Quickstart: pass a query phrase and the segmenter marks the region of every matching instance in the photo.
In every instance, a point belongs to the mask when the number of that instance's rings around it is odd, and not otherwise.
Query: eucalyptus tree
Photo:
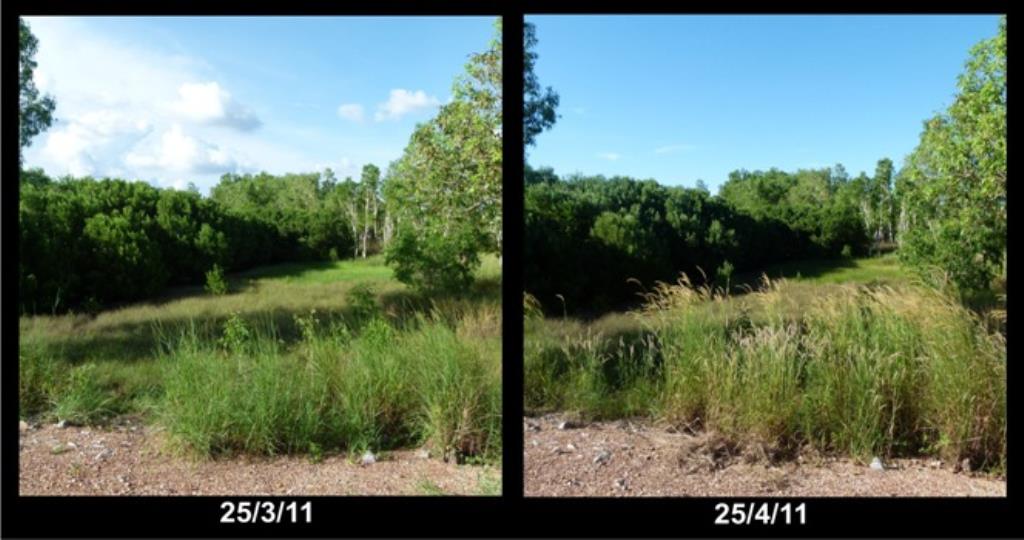
[[[957,78],[958,93],[949,109],[925,121],[919,145],[908,158],[901,174],[900,193],[906,222],[900,252],[904,259],[920,267],[940,269],[961,292],[967,294],[988,289],[993,278],[1005,271],[1007,221],[1006,196],[1006,68],[1006,20],[1003,16],[996,36],[982,41],[972,48],[963,73]]]

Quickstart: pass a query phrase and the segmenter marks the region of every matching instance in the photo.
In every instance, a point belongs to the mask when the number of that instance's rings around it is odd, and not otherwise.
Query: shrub
[[[219,342],[222,347],[229,353],[240,353],[248,350],[252,340],[253,334],[245,320],[236,312],[227,319],[223,325],[223,332]]]
[[[210,271],[206,271],[206,281],[205,290],[212,295],[222,295],[227,294],[229,288],[222,269],[219,264],[214,264]]]

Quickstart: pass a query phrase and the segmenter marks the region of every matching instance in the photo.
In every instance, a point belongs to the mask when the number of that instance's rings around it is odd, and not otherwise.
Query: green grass
[[[237,278],[259,280],[274,280],[286,283],[321,284],[355,281],[377,281],[384,282],[393,280],[392,268],[382,265],[382,256],[376,255],[363,259],[357,259],[332,262],[300,263],[287,263],[262,267],[238,274]]]
[[[229,277],[230,293],[218,296],[202,293],[194,287],[171,291],[159,299],[89,316],[25,317],[20,322],[20,415],[97,425],[121,414],[137,414],[163,425],[180,446],[207,455],[243,452],[264,454],[378,450],[425,444],[447,458],[495,460],[500,457],[500,268],[495,257],[486,257],[474,288],[457,297],[422,297],[395,281],[379,256],[365,260],[272,266]]]
[[[889,260],[865,261],[836,273],[822,272],[811,278],[767,283],[755,292],[738,296],[691,286],[685,281],[656,288],[644,309],[631,314],[611,314],[590,323],[540,318],[533,309],[526,322],[525,401],[528,409],[574,411],[597,419],[647,415],[685,428],[713,430],[737,443],[764,443],[787,452],[806,446],[868,460],[874,455],[939,455],[952,459],[971,458],[973,465],[1004,471],[1006,452],[1006,352],[1004,335],[990,330],[981,317],[944,294],[901,279],[894,285],[879,284],[880,275],[899,276],[900,269],[879,270],[889,266]],[[832,281],[835,274],[849,276],[853,283],[838,284]]]
[[[790,281],[813,284],[838,284],[851,283],[885,285],[898,285],[913,282],[913,274],[901,265],[894,253],[875,257],[844,259],[832,259],[797,261],[770,266],[761,271],[737,275],[734,283],[756,285],[763,274],[774,280],[784,278]]]

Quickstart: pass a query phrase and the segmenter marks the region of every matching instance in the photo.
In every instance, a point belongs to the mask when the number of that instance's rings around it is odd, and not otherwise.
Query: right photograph
[[[1006,15],[856,16],[551,16],[524,18],[524,476],[526,497],[1005,497],[1007,461]]]

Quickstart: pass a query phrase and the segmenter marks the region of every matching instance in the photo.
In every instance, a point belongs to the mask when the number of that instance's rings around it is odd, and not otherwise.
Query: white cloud
[[[124,160],[128,166],[144,169],[158,168],[180,173],[222,173],[234,171],[240,168],[238,161],[225,150],[212,143],[185,134],[180,125],[175,124],[163,134],[158,145],[148,151],[138,152],[132,151],[125,155]]]
[[[186,83],[178,86],[178,99],[173,105],[174,110],[192,120],[198,122],[229,127],[245,131],[249,131],[259,127],[262,123],[253,112],[244,107],[232,98],[231,94],[224,89],[216,82],[206,82],[204,83]]]
[[[50,130],[42,150],[44,156],[65,166],[64,171],[75,176],[94,175],[116,175],[117,170],[105,166],[106,156],[124,150],[146,136],[151,129],[149,122],[117,110],[109,109],[99,109],[69,118]]]
[[[696,148],[694,145],[688,144],[676,144],[659,147],[655,149],[653,153],[660,154],[664,154],[682,152],[690,151]]]
[[[610,161],[616,161],[620,159],[621,155],[617,153],[611,152],[604,153],[600,153],[595,156],[599,158]]]
[[[319,170],[313,164],[339,162],[338,148],[352,160],[340,164],[354,176],[365,161],[382,166],[400,155],[408,136],[385,133],[354,137],[326,129],[313,128],[290,116],[258,118],[228,92],[234,89],[217,69],[200,57],[181,55],[163,39],[127,40],[116,34],[98,31],[89,17],[27,17],[39,43],[34,76],[41,91],[52,94],[57,102],[54,124],[25,150],[25,167],[42,167],[50,176],[73,175],[111,176],[144,180],[155,185],[182,187],[193,181],[205,193],[226,171],[253,172],[264,170],[274,174]],[[294,104],[330,110],[331,104],[306,103],[301,93],[290,97]],[[223,125],[243,127],[263,119],[260,130],[224,129]],[[373,111],[364,109],[364,122]]]
[[[418,90],[413,92],[403,89],[391,89],[389,101],[379,104],[375,116],[375,120],[379,122],[385,120],[396,120],[409,113],[434,107],[440,105],[440,101],[435,97],[429,96],[422,90]]]
[[[340,117],[347,120],[359,123],[362,123],[364,119],[364,110],[361,104],[352,103],[350,104],[343,104],[338,107],[337,112]]]
[[[347,176],[354,176],[358,174],[359,170],[350,158],[346,156],[332,162],[316,162],[310,169],[321,173],[325,169],[330,168],[334,173],[338,180],[342,180]]]

